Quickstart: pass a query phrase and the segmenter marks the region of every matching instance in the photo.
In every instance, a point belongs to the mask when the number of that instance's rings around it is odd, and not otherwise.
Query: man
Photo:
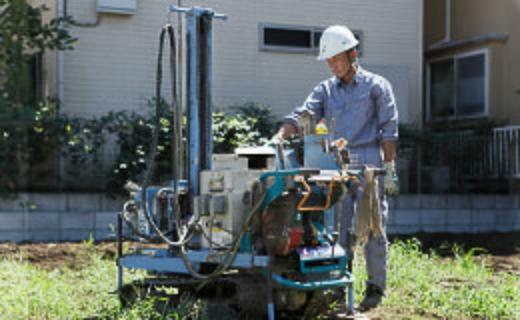
[[[305,111],[313,112],[315,121],[323,121],[330,125],[333,120],[334,134],[335,138],[347,138],[350,153],[360,164],[386,168],[386,174],[379,186],[389,195],[397,194],[397,188],[394,162],[395,158],[395,142],[398,137],[398,114],[392,89],[390,83],[384,78],[361,68],[358,63],[356,47],[359,43],[351,31],[346,26],[331,26],[324,31],[320,41],[320,50],[318,60],[326,61],[334,76],[317,85],[303,104],[284,119],[284,124],[274,138],[279,141],[287,138],[297,132],[298,117]],[[386,286],[387,256],[387,239],[384,231],[382,236],[369,236],[365,249],[368,277],[366,294],[360,306],[363,311],[380,305],[385,294]],[[352,231],[352,220],[359,197],[348,197],[344,200],[341,218],[341,243],[346,246],[348,232]],[[379,213],[384,227],[388,209],[386,198],[381,189]]]

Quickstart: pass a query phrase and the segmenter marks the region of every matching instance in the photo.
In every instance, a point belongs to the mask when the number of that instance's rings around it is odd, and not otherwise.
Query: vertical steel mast
[[[199,179],[201,171],[211,169],[212,143],[211,110],[212,98],[211,94],[212,88],[212,24],[213,18],[226,19],[226,15],[218,14],[211,9],[196,7],[187,8],[171,6],[170,11],[185,13],[186,33],[186,80],[188,127],[188,159],[187,163],[189,186],[189,190],[192,198],[200,194],[200,183]]]

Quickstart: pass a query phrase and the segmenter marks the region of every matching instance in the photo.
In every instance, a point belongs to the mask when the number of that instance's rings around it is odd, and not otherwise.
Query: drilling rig
[[[157,71],[157,113],[160,101],[164,41],[169,40],[172,87],[172,127],[173,169],[166,185],[151,185],[158,138],[158,122],[153,135],[146,171],[140,184],[128,184],[127,189],[131,194],[118,218],[118,291],[123,300],[128,287],[138,287],[149,293],[156,292],[158,287],[168,286],[226,304],[244,318],[272,318],[289,314],[299,318],[310,316],[313,300],[320,302],[320,294],[329,289],[347,293],[346,309],[354,312],[352,262],[352,248],[341,246],[338,241],[338,226],[333,207],[341,198],[363,184],[363,171],[349,169],[348,147],[327,133],[316,134],[315,123],[311,114],[302,117],[299,130],[304,143],[303,155],[298,157],[281,146],[237,149],[234,155],[213,155],[212,150],[211,108],[213,20],[218,19],[226,20],[226,16],[207,8],[172,6],[169,10],[184,17],[184,33],[179,38],[170,24],[161,29]],[[177,99],[177,70],[183,70],[187,125],[182,122],[183,111]],[[124,273],[130,269],[146,271],[147,278],[136,283],[124,284]],[[127,239],[138,239],[148,245],[123,253],[123,242]],[[177,57],[186,57],[181,64]],[[179,52],[180,42],[184,44]]]

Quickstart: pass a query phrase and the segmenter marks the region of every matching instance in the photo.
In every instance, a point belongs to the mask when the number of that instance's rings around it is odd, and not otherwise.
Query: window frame
[[[489,69],[490,65],[489,60],[489,49],[485,48],[479,49],[457,54],[447,55],[437,58],[428,61],[426,73],[426,101],[427,121],[435,123],[436,122],[446,120],[455,120],[476,119],[490,116],[489,115],[489,86],[490,76]],[[457,114],[457,107],[456,103],[457,99],[457,92],[456,88],[458,79],[458,65],[457,61],[460,59],[480,55],[484,55],[484,109],[480,114],[462,116]],[[437,62],[448,61],[453,59],[454,67],[454,85],[455,87],[452,99],[454,100],[454,115],[442,117],[432,117],[431,94],[431,74],[432,64]]]
[[[279,24],[263,22],[259,24],[258,34],[259,38],[259,50],[269,52],[293,53],[316,54],[319,52],[319,45],[315,45],[317,33],[322,33],[327,28],[321,27],[314,27],[298,25]],[[310,44],[309,48],[274,45],[269,45],[265,44],[264,31],[267,28],[282,29],[292,31],[308,31],[311,35]],[[359,39],[358,56],[361,57],[363,40],[363,32],[360,30],[351,30]]]

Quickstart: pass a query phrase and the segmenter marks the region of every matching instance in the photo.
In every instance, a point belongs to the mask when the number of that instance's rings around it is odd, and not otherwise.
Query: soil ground
[[[506,271],[520,275],[520,232],[513,233],[462,234],[434,233],[422,233],[411,235],[391,236],[390,241],[397,239],[404,240],[414,238],[419,239],[425,252],[433,250],[442,256],[449,257],[453,255],[451,248],[453,244],[458,243],[465,251],[474,248],[481,248],[475,253],[491,255],[492,267],[497,271]],[[18,244],[6,242],[8,243],[0,243],[0,257],[18,257],[44,269],[48,270],[56,268],[67,267],[74,269],[78,269],[88,262],[85,252],[89,249],[85,244],[68,242],[58,243],[26,243]],[[114,259],[117,251],[115,242],[98,242],[93,249],[107,259]],[[137,245],[131,243],[130,246]]]
[[[441,233],[431,234],[427,233],[402,236],[390,236],[390,241],[397,239],[404,240],[414,238],[419,239],[425,252],[433,250],[441,256],[448,258],[453,257],[452,246],[456,243],[465,250],[473,248],[479,248],[483,250],[477,250],[476,254],[484,254],[490,258],[491,267],[496,271],[504,271],[520,276],[520,232],[510,233],[466,234],[445,234]],[[87,250],[94,250],[107,259],[115,259],[117,248],[115,242],[100,242],[91,247],[81,243],[24,243],[20,244],[8,243],[0,243],[0,259],[8,257],[27,261],[45,270],[67,267],[73,269],[79,269],[88,263]],[[393,317],[385,311],[377,309],[364,315],[361,319],[388,319]],[[425,319],[435,318],[424,315]],[[130,242],[129,247],[136,245]]]

